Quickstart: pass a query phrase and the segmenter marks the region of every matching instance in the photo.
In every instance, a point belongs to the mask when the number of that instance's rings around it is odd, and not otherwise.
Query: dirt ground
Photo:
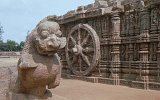
[[[92,83],[76,80],[68,79],[64,79],[62,78],[60,86],[56,88],[51,90],[54,99],[52,100],[160,100],[160,91],[149,90],[135,89],[127,87],[119,86],[108,85],[106,84]],[[0,58],[0,100],[5,100],[1,98],[1,95],[3,95],[1,91],[3,90],[6,84],[4,84],[5,78],[7,78],[7,74],[9,73],[7,69],[2,67],[16,66],[18,59],[19,58]]]
[[[76,80],[66,79],[62,79],[61,81],[61,85],[52,91],[53,91],[53,96],[55,96],[55,100],[160,100],[160,91],[147,90],[135,89],[122,86],[116,86],[103,84],[95,83],[90,83],[82,81]]]
[[[16,66],[19,58],[0,58],[0,67],[7,67]]]

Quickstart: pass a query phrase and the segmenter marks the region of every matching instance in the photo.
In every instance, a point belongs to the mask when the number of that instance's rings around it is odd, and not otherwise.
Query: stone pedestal
[[[18,93],[10,92],[6,94],[6,100],[54,100],[54,97],[53,97],[51,92],[49,91],[47,91],[45,95],[41,97],[33,95],[27,94]]]

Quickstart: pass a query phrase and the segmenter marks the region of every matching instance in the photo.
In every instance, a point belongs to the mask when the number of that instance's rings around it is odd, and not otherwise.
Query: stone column
[[[158,41],[159,39],[158,43],[157,56],[157,71],[158,69],[157,74],[157,79],[160,83],[160,31],[159,34]]]
[[[150,23],[150,14],[148,10],[144,10],[142,11],[141,12],[141,28],[140,41],[139,39],[140,45],[140,52],[139,50],[140,56],[140,60],[141,62],[139,66],[140,68],[139,67],[140,71],[140,75],[139,80],[142,81],[144,87],[141,88],[148,89],[149,78],[148,73],[149,75],[149,68],[148,70],[149,66],[149,43],[148,43],[150,40],[149,41],[150,37],[149,33]]]
[[[112,38],[111,42],[113,46],[112,47],[112,53],[111,51],[112,56],[111,71],[111,76],[110,76],[113,80],[114,81],[114,85],[119,85],[119,81],[120,65],[120,45],[121,41],[120,34],[120,18],[119,13],[113,13],[112,16],[112,20],[111,18],[112,24],[112,36],[111,40]]]

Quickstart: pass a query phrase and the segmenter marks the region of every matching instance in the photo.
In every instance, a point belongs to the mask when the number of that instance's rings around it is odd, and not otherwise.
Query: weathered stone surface
[[[160,37],[160,0],[95,0],[95,3],[87,5],[88,6],[81,7],[83,11],[79,13],[74,10],[72,10],[76,12],[69,13],[64,15],[59,21],[65,36],[68,38],[67,43],[68,49],[61,51],[61,55],[66,53],[66,57],[63,55],[62,56],[65,68],[63,72],[69,74],[73,74],[86,77],[90,74],[83,74],[86,72],[90,73],[91,76],[101,77],[105,78],[109,78],[109,81],[105,83],[113,83],[114,85],[125,84],[128,86],[141,88],[148,89],[153,89],[160,90]],[[72,40],[76,41],[75,43],[81,41],[82,47],[80,48],[85,55],[85,61],[83,57],[74,55],[76,51],[79,51],[79,47],[77,47]],[[79,27],[78,31],[79,32],[75,31],[75,27],[78,25],[86,25],[89,27],[82,29],[84,28]],[[90,64],[97,58],[97,63],[93,65]],[[98,36],[90,38],[93,34],[97,34]],[[101,58],[97,57],[93,58],[100,53]],[[70,57],[74,56],[74,59],[68,57],[68,51]],[[96,65],[95,70],[89,70],[94,68],[92,67]],[[97,40],[99,39],[99,43],[95,42],[94,39]],[[100,44],[100,49],[96,48]],[[88,32],[85,30],[89,30],[93,30]],[[78,36],[77,32],[81,35]],[[95,52],[98,50],[100,52]]]
[[[63,49],[65,45],[65,41],[66,41],[64,37],[61,37],[62,34],[60,30],[59,24],[53,20],[51,19],[55,17],[47,17],[39,23],[35,29],[29,34],[26,41],[25,46],[22,52],[22,54],[18,62],[17,69],[18,70],[17,75],[12,75],[10,87],[10,91],[13,92],[12,95],[15,94],[16,98],[23,98],[24,95],[30,95],[44,97],[48,92],[47,88],[50,89],[57,87],[60,83],[61,71],[62,65],[61,67],[60,59],[57,53],[62,47]],[[21,99],[12,99],[15,100],[23,100]],[[21,95],[19,94],[24,94],[23,96]]]

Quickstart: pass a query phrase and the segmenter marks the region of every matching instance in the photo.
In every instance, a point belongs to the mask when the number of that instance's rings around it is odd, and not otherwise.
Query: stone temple
[[[64,15],[58,17],[58,23],[60,24],[61,30],[64,36],[67,37],[67,44],[65,49],[63,49],[59,52],[63,65],[62,75],[68,77],[76,79],[86,80],[86,81],[102,83],[116,85],[122,85],[131,87],[135,88],[160,90],[160,0],[95,0],[95,3],[84,6],[79,6],[77,9],[70,11]]]
[[[68,12],[64,15],[60,16],[49,16],[40,21],[35,28],[27,37],[26,42],[19,60],[17,66],[12,68],[1,68],[0,73],[1,77],[0,78],[0,99],[5,98],[8,100],[53,100],[52,91],[48,90],[59,86],[61,75],[63,77],[87,81],[95,83],[100,83],[114,85],[121,85],[133,88],[160,90],[160,0],[95,0],[95,3],[84,6],[80,6],[76,9]]]

